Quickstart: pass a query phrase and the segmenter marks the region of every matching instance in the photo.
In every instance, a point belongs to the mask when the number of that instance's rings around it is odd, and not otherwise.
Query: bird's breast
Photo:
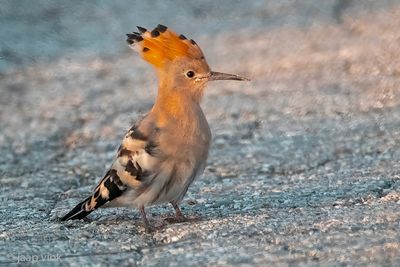
[[[211,132],[207,121],[202,111],[199,110],[193,114],[185,114],[188,116],[177,120],[172,120],[170,125],[160,131],[160,143],[166,145],[165,150],[163,151],[168,151],[171,156],[190,158],[194,157],[196,159],[201,161],[207,158],[211,137]]]

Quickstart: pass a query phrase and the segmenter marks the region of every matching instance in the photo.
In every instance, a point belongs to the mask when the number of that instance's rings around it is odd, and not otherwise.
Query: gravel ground
[[[16,8],[10,0],[3,5],[1,24],[10,26],[1,30],[0,119],[0,264],[33,263],[42,266],[110,265],[169,266],[213,265],[268,266],[370,265],[375,266],[396,266],[400,263],[400,2],[396,1],[309,1],[255,2],[250,6],[246,2],[189,4],[174,10],[176,16],[166,13],[172,1],[155,4],[137,3],[140,20],[127,3],[118,0],[116,4],[84,5],[79,13],[67,14],[73,4],[56,8],[54,3],[40,1],[32,9]],[[156,93],[156,82],[152,70],[125,46],[123,33],[131,31],[136,23],[149,27],[160,22],[173,26],[175,30],[193,38],[201,45],[214,70],[250,75],[251,83],[217,82],[210,84],[203,105],[213,133],[213,143],[205,174],[192,185],[181,207],[191,221],[170,225],[164,220],[174,214],[168,205],[148,208],[149,218],[160,230],[146,235],[137,210],[107,209],[94,212],[85,220],[60,223],[57,219],[89,193],[108,167],[125,132],[136,118],[150,108]],[[49,42],[38,38],[41,30],[57,25],[64,36]],[[160,21],[144,15],[150,10],[160,15]],[[32,33],[22,34],[30,28],[22,22],[32,22]],[[99,24],[95,21],[105,13],[107,20]],[[110,34],[100,39],[102,30]],[[76,27],[77,21],[82,21],[84,27]],[[55,37],[57,28],[49,32]],[[195,26],[205,19],[201,28]],[[67,42],[65,36],[75,37]],[[19,30],[14,34],[11,25]],[[21,42],[32,39],[25,46]]]

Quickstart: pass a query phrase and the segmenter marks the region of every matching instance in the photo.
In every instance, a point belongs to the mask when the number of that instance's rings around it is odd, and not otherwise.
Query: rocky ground
[[[190,265],[269,265],[288,266],[351,265],[396,266],[400,263],[400,4],[395,1],[334,1],[305,1],[279,4],[257,2],[249,7],[239,1],[227,6],[228,14],[207,1],[199,10],[207,10],[186,23],[176,23],[173,28],[197,40],[215,70],[248,75],[253,79],[250,83],[218,82],[210,84],[203,105],[213,133],[213,143],[205,175],[193,184],[182,204],[183,211],[190,219],[189,223],[169,224],[164,220],[174,214],[168,205],[149,208],[149,220],[160,229],[151,234],[146,234],[137,211],[125,209],[107,209],[94,212],[86,220],[61,223],[57,219],[89,193],[108,167],[125,132],[136,118],[150,108],[156,93],[156,82],[152,70],[120,41],[113,43],[117,31],[112,26],[104,48],[116,47],[113,53],[100,53],[103,48],[94,46],[92,55],[87,55],[88,43],[73,40],[71,46],[84,47],[75,53],[61,53],[62,44],[55,43],[54,54],[47,58],[34,50],[31,58],[18,59],[29,53],[31,43],[14,51],[10,40],[2,41],[9,52],[2,55],[0,111],[0,264],[31,263],[48,266],[105,265],[175,266]],[[177,21],[184,22],[187,9],[196,14],[195,4],[178,10]],[[113,8],[123,21],[128,17],[126,8]],[[81,10],[84,15],[92,11],[95,17],[108,9],[99,7],[93,10]],[[69,28],[71,35],[79,37],[86,29]],[[57,19],[62,22],[67,15],[56,9]],[[195,24],[204,19],[206,34]],[[163,14],[165,6],[155,7],[155,12]],[[164,17],[168,25],[174,24],[173,19]],[[92,38],[91,43],[101,42],[103,38]],[[98,35],[99,29],[92,21],[94,32]],[[151,16],[149,25],[158,24]],[[9,6],[5,15],[13,13]]]

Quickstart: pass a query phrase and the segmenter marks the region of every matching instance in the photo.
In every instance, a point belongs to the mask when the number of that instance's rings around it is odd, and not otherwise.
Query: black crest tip
[[[168,28],[164,25],[160,24],[159,23],[155,29],[156,30],[160,32],[161,33],[165,32],[167,29]]]
[[[157,29],[153,29],[155,30],[151,31],[151,37],[153,37],[154,38],[159,36],[160,34],[160,33]]]
[[[147,31],[147,29],[143,27],[139,26],[137,26],[137,30],[138,29],[140,33],[143,33]]]
[[[129,39],[140,42],[140,41],[144,40],[143,39],[139,33],[135,32],[131,33],[126,34],[126,35],[128,38]]]

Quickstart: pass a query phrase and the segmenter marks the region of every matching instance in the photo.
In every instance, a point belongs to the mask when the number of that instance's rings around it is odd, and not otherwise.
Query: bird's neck
[[[190,92],[183,89],[171,88],[166,88],[160,86],[158,92],[157,98],[152,110],[161,125],[166,123],[170,120],[182,121],[191,120],[195,119],[196,114],[200,106],[201,96],[195,96]]]

